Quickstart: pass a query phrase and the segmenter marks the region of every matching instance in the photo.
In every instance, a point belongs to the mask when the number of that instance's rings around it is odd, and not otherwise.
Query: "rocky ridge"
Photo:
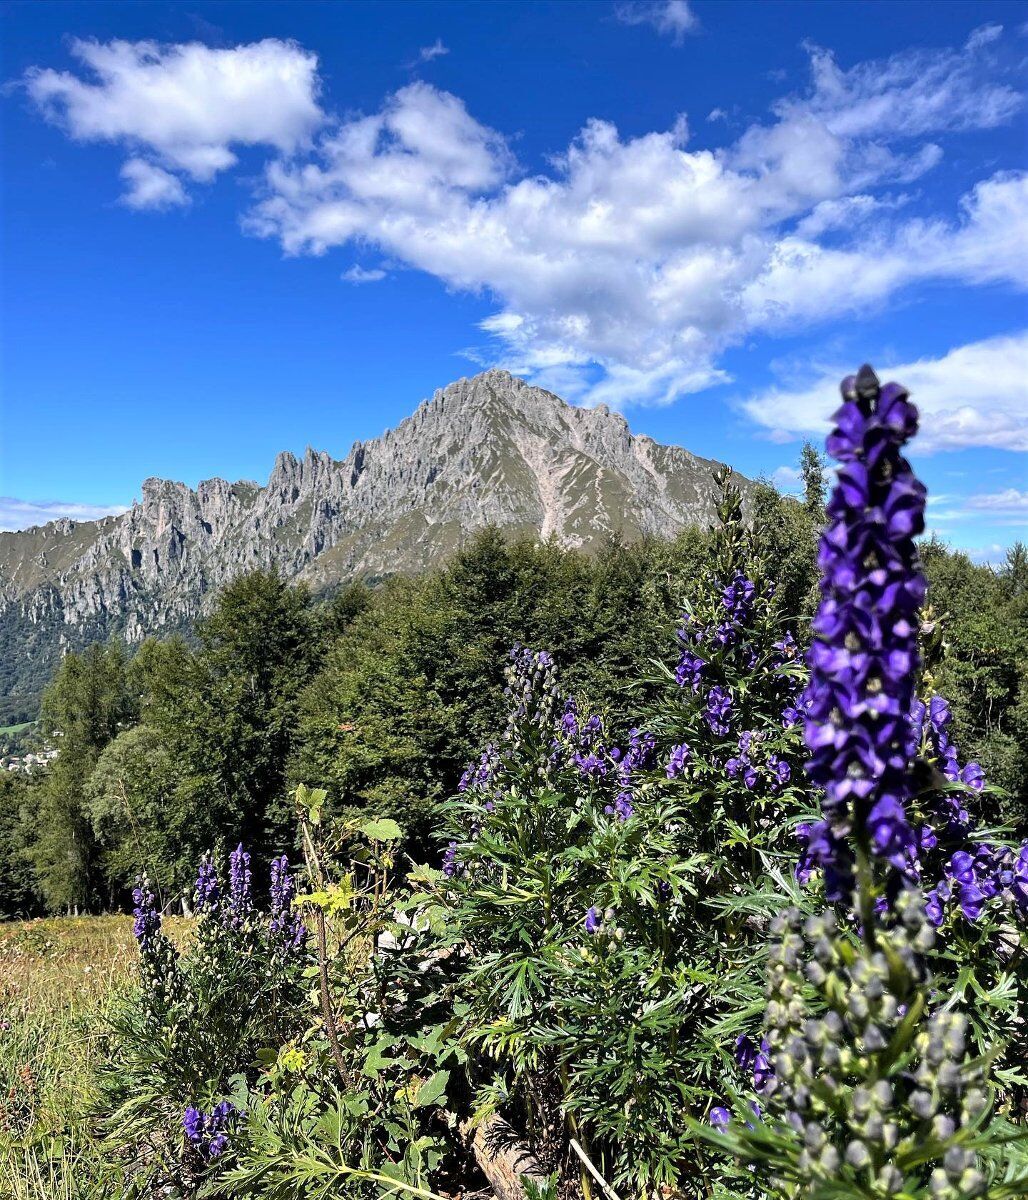
[[[57,521],[29,530],[0,534],[0,650],[26,656],[26,671],[8,670],[2,682],[11,693],[66,648],[118,632],[134,643],[149,634],[187,627],[222,585],[245,570],[274,566],[287,578],[305,580],[318,588],[360,577],[417,571],[444,561],[473,532],[489,524],[590,550],[615,531],[630,539],[648,534],[669,536],[689,525],[707,525],[713,516],[710,461],[631,433],[623,416],[606,408],[580,409],[501,370],[491,370],[440,389],[406,420],[377,439],[355,443],[343,461],[309,448],[302,459],[281,452],[266,485],[210,479],[193,488],[153,477],[142,484],[142,499],[124,514],[94,522]]]

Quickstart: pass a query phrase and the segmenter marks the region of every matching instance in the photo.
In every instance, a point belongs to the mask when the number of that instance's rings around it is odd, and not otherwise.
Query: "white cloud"
[[[685,34],[697,32],[699,23],[687,0],[626,0],[615,5],[615,16],[621,23],[629,25],[651,25],[660,35],[669,37],[675,45],[681,44]]]
[[[875,366],[881,378],[895,379],[909,389],[923,419],[915,446],[919,453],[978,446],[1028,452],[1028,330],[957,347],[939,359],[921,359],[905,364]],[[810,372],[817,377],[797,389],[770,389],[745,401],[743,408],[755,420],[777,434],[795,438],[825,432],[829,416],[838,404],[838,381],[855,367],[836,364]]]
[[[143,159],[134,158],[127,161],[121,169],[120,174],[128,189],[122,197],[122,203],[129,207],[137,209],[165,209],[189,204],[190,200],[179,178],[160,167]]]
[[[387,273],[384,269],[378,268],[367,269],[355,264],[342,274],[341,278],[345,281],[354,284],[372,283],[380,281],[386,278]]]
[[[542,381],[558,372],[570,397],[589,402],[664,403],[727,378],[717,364],[718,353],[754,332],[802,328],[879,302],[905,285],[927,279],[1028,282],[1028,176],[997,175],[975,187],[956,218],[899,219],[904,196],[876,195],[872,189],[920,174],[937,158],[934,142],[912,147],[911,135],[967,128],[976,110],[986,126],[1014,107],[1004,90],[981,80],[958,54],[925,52],[841,71],[824,51],[814,51],[810,92],[778,104],[776,123],[753,127],[722,151],[688,148],[688,125],[682,117],[668,130],[624,139],[610,122],[591,120],[545,174],[517,177],[512,156],[502,137],[475,121],[458,98],[422,83],[400,90],[379,113],[346,121],[321,141],[314,160],[271,164],[266,193],[246,223],[251,233],[278,238],[288,254],[316,253],[359,240],[456,288],[496,296],[500,306],[482,328],[500,343],[503,365]],[[945,108],[919,96],[916,69],[951,101]]]
[[[967,50],[974,51],[999,39],[1003,32],[1003,26],[998,24],[986,24],[976,28],[969,36],[965,44]]]
[[[1006,561],[1008,551],[1008,547],[994,543],[989,545],[969,548],[963,551],[973,562],[979,565],[988,566],[996,568],[1003,566]]]
[[[797,468],[787,465],[782,465],[775,469],[771,476],[772,482],[778,490],[792,495],[802,490],[802,474]]]
[[[974,495],[968,498],[965,503],[973,509],[999,513],[1028,513],[1028,490],[1021,490],[1011,487],[995,493]]]
[[[137,155],[129,163],[127,203],[136,207],[151,207],[145,196],[159,196],[161,205],[182,203],[182,183],[173,191],[170,170],[204,183],[237,162],[232,147],[260,144],[286,154],[302,146],[324,119],[318,103],[317,57],[292,42],[270,39],[229,49],[216,49],[197,43],[167,46],[148,41],[72,42],[72,54],[86,67],[87,79],[71,71],[31,68],[23,79],[28,93],[45,117],[78,141],[106,141],[124,144]],[[143,176],[141,152],[152,158],[151,175]]]
[[[430,62],[438,58],[449,54],[450,52],[447,46],[442,42],[441,38],[437,38],[432,45],[420,48],[417,58],[414,63],[409,65],[414,66]]]
[[[930,281],[1028,286],[1028,174],[998,173],[978,182],[955,211],[913,216],[908,196],[894,188],[931,170],[941,155],[938,141],[951,132],[990,127],[1012,118],[1023,100],[992,71],[989,34],[966,50],[916,50],[842,70],[826,50],[812,47],[810,86],[774,104],[771,118],[720,149],[690,148],[688,121],[681,115],[665,130],[624,138],[610,122],[594,119],[537,175],[521,170],[505,137],[476,120],[459,97],[418,81],[388,97],[377,112],[329,121],[310,149],[303,143],[321,119],[315,58],[291,43],[271,42],[219,52],[196,46],[141,49],[121,43],[87,49],[116,57],[132,87],[109,67],[96,86],[55,71],[30,74],[39,102],[77,136],[110,136],[147,147],[155,168],[204,175],[224,168],[236,144],[261,141],[281,151],[267,166],[258,198],[243,222],[248,233],[278,240],[286,254],[321,254],[352,244],[375,250],[391,262],[428,272],[450,288],[482,294],[495,302],[476,353],[583,402],[663,403],[727,379],[718,357],[752,335],[799,330],[884,302],[909,285]],[[221,88],[228,63],[203,56],[248,54],[262,48],[261,62],[291,62],[296,79],[290,118],[265,102],[276,87],[257,88],[262,103],[242,106],[248,118],[180,104],[185,61],[195,62],[207,96]],[[166,121],[159,107],[144,116],[137,70],[174,98]],[[687,5],[631,9],[660,14],[685,29]],[[176,203],[150,174],[153,202]],[[118,116],[86,120],[94,103]]]
[[[0,531],[22,530],[62,518],[66,518],[76,521],[91,521],[128,511],[126,505],[104,506],[58,501],[28,501],[10,497],[0,497]]]

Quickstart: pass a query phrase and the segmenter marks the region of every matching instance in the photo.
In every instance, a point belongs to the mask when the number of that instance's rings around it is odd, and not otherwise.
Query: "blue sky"
[[[1025,154],[1028,3],[691,3],[291,3],[3,4],[3,259],[0,460],[0,527],[20,527],[64,512],[82,516],[131,503],[144,476],[266,478],[277,451],[313,445],[337,456],[403,418],[437,387],[488,365],[504,365],[581,404],[606,402],[625,411],[632,428],[789,484],[803,437],[820,438],[838,376],[867,360],[911,387],[923,417],[912,459],[931,489],[931,524],[953,543],[992,560],[1028,527],[1028,174]]]

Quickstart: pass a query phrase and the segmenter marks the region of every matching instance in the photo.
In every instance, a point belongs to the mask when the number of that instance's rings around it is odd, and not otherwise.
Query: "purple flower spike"
[[[183,1116],[183,1126],[187,1139],[194,1144],[200,1142],[203,1137],[206,1123],[204,1114],[194,1107],[190,1106],[185,1109]]]
[[[240,843],[230,856],[230,880],[227,919],[234,926],[241,925],[251,912],[252,906],[251,888],[252,880],[250,865],[250,855],[244,849]]]
[[[133,934],[139,944],[142,951],[146,952],[151,948],[161,926],[161,915],[146,875],[139,878],[132,894],[134,906],[133,911]]]
[[[219,882],[216,869],[211,858],[208,854],[201,862],[195,886],[196,906],[198,910],[215,907],[219,898]]]
[[[899,451],[917,429],[917,413],[898,384],[881,385],[868,366],[842,384],[843,402],[826,446],[841,463],[837,485],[827,507],[828,523],[819,545],[821,600],[814,623],[815,640],[808,657],[812,675],[806,695],[805,737],[810,754],[807,773],[824,788],[823,813],[830,830],[840,836],[851,830],[866,838],[871,850],[901,870],[908,864],[916,840],[905,811],[910,792],[909,765],[913,734],[913,685],[918,663],[917,618],[926,587],[913,537],[923,531],[925,490]],[[820,852],[832,853],[832,842],[822,840]]]
[[[600,914],[597,907],[593,906],[588,909],[585,918],[585,929],[587,934],[593,935],[599,932],[602,922]]]

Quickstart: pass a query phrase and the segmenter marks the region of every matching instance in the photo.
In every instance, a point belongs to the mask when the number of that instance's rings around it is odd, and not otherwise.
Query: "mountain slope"
[[[267,484],[205,480],[195,489],[154,477],[143,482],[142,501],[122,515],[93,522],[59,521],[16,533],[0,533],[0,648],[5,666],[0,686],[7,695],[32,692],[63,649],[120,632],[129,640],[188,626],[224,583],[250,568],[275,566],[285,576],[323,587],[348,579],[422,570],[444,560],[474,531],[492,523],[510,532],[555,537],[567,545],[591,549],[613,531],[631,539],[647,534],[670,535],[691,524],[707,525],[713,516],[710,461],[631,433],[623,417],[604,408],[580,409],[503,371],[492,370],[441,389],[397,427],[374,440],[356,443],[342,462],[309,449],[301,461],[289,453],[279,454]]]

